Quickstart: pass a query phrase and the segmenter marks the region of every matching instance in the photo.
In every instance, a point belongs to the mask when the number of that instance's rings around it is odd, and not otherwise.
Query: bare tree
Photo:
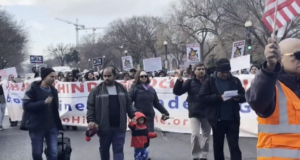
[[[16,66],[23,62],[25,59],[29,57],[27,53],[28,37],[27,32],[24,28],[24,23],[20,23],[14,20],[14,17],[0,7],[0,69],[10,66]]]
[[[48,45],[47,51],[49,55],[53,58],[54,58],[58,61],[59,65],[64,66],[66,64],[68,56],[73,47],[69,44],[66,44],[66,45],[62,43],[60,43],[55,46],[53,44],[49,46]]]
[[[187,37],[191,37],[196,42],[200,44],[200,60],[203,61],[211,52],[216,45],[216,44],[207,45],[212,40],[213,36],[218,34],[218,25],[215,25],[218,23],[221,16],[218,15],[218,12],[211,7],[208,7],[211,1],[195,0],[181,0],[179,6],[173,5],[172,12],[170,16],[170,20],[174,23],[170,25],[175,29],[179,29],[187,34]]]
[[[128,19],[122,20],[117,20],[111,23],[110,29],[104,38],[113,46],[117,48],[121,45],[125,47],[128,52],[133,58],[134,63],[137,64],[140,62],[143,57],[147,56],[147,53],[152,53],[154,57],[158,56],[157,49],[157,34],[160,29],[161,25],[161,19],[156,17],[143,16],[141,17],[133,17]]]

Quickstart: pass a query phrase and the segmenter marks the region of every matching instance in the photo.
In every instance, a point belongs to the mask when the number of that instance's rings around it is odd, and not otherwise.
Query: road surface
[[[13,128],[9,127],[8,117],[5,117],[4,124],[5,130],[0,132],[0,160],[31,160],[31,149],[30,140],[27,131],[21,131],[17,128]],[[163,138],[160,136],[155,139],[151,141],[150,151],[150,155],[153,160],[190,160],[190,135],[188,134],[167,133],[168,142],[163,141]],[[73,151],[72,153],[71,160],[95,160],[100,159],[98,150],[99,146],[97,136],[93,137],[90,142],[86,142],[84,136],[85,128],[80,128],[76,131],[65,131],[65,135],[71,138],[71,143]],[[240,138],[240,145],[243,156],[243,160],[256,160],[256,138]],[[131,133],[127,132],[126,141],[124,148],[125,160],[133,160],[133,150],[130,146],[130,134]],[[212,144],[212,140],[210,140],[210,152],[208,158],[209,160],[213,160]],[[228,149],[227,143],[225,143],[225,154],[227,160],[230,156]]]

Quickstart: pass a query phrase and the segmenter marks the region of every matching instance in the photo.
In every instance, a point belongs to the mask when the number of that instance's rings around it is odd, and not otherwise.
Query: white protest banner
[[[122,62],[123,70],[128,70],[133,68],[133,63],[132,56],[124,56],[126,57],[122,57]]]
[[[12,68],[8,68],[0,70],[0,75],[2,78],[2,80],[4,80],[8,78],[10,74],[11,75],[14,75],[12,76],[17,77],[17,75],[16,68],[14,67],[10,67]]]
[[[233,42],[232,50],[232,54],[231,58],[236,58],[244,55],[245,41],[246,40],[243,40],[239,41]]]
[[[153,58],[143,59],[143,66],[145,71],[150,72],[162,70],[162,64],[161,57],[155,57],[157,58]]]
[[[236,58],[230,59],[231,71],[232,72],[240,70],[247,68],[250,68],[251,66],[250,59],[250,55],[244,55],[246,56],[241,56]]]
[[[200,62],[200,45],[196,43],[194,44],[186,44],[187,58],[188,65],[189,64],[196,64]]]
[[[165,122],[161,121],[160,122],[161,114],[156,111],[155,122],[156,127],[160,128],[165,131],[184,133],[190,133],[190,125],[188,115],[188,104],[186,101],[187,95],[185,94],[181,96],[175,96],[172,91],[176,80],[175,78],[162,77],[160,78],[153,78],[150,85],[155,88],[161,104],[166,108],[174,119],[170,119]],[[99,81],[95,81],[93,82],[57,82],[54,84],[59,93],[59,105],[61,118],[64,125],[83,126],[87,126],[86,119],[86,109],[87,97],[91,89],[101,82]],[[22,108],[22,98],[25,92],[25,88],[29,85],[30,81],[27,81],[23,83],[15,83],[4,81],[3,84],[4,93],[7,100],[7,109],[12,120],[21,120],[23,111]],[[240,116],[241,114],[240,136],[247,137],[256,137],[257,131],[257,127],[256,114],[252,111],[247,103],[243,103],[241,105]],[[239,78],[246,89],[248,88],[253,77],[252,75],[240,75]],[[118,81],[128,89],[131,85],[132,81]]]

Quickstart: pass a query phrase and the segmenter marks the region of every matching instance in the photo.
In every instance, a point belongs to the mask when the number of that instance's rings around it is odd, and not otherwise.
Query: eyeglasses
[[[140,78],[148,78],[148,76],[146,75],[141,75]]]
[[[290,55],[294,56],[297,60],[300,60],[300,51],[297,51],[293,53],[286,53],[282,55]]]

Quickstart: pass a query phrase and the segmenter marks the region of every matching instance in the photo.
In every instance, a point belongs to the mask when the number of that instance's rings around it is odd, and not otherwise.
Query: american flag
[[[277,14],[276,19],[277,17],[276,24],[276,28],[279,29],[286,25],[287,23],[300,14],[300,0],[278,0]],[[268,0],[266,4],[264,13],[262,19],[263,22],[270,32],[273,32],[273,26],[275,19],[275,14],[276,0]]]

